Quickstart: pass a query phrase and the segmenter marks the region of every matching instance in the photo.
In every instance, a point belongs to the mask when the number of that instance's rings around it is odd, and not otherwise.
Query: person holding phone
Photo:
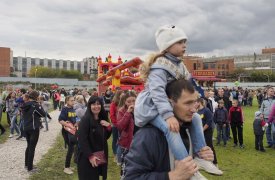
[[[135,126],[134,121],[134,109],[136,97],[136,95],[133,91],[129,91],[125,93],[121,99],[122,100],[124,105],[119,109],[117,117],[117,127],[120,134],[119,138],[118,143],[121,147],[122,154],[121,157],[121,179],[123,179],[125,174],[124,171],[125,166],[124,159],[129,150],[131,142],[132,142],[133,136],[137,130],[137,126]]]

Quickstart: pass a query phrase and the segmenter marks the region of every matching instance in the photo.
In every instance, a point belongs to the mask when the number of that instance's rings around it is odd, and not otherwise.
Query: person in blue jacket
[[[205,100],[203,98],[199,98],[198,101],[199,105],[198,110],[198,114],[201,116],[203,128],[205,140],[207,145],[208,146],[212,149],[214,156],[214,160],[213,162],[216,166],[217,168],[217,159],[215,151],[213,144],[213,139],[212,141],[213,135],[213,131],[212,127],[213,119],[213,115],[211,111],[205,106],[206,104]],[[224,173],[220,170],[215,173],[215,174],[220,175],[221,175]]]
[[[67,124],[72,124],[76,130],[78,126],[78,122],[79,118],[76,115],[76,113],[73,107],[75,103],[74,97],[70,95],[68,96],[67,96],[65,100],[65,104],[66,104],[62,109],[58,119],[59,122],[62,126],[62,133],[65,143],[69,144],[68,145],[67,155],[66,155],[64,173],[68,174],[70,175],[74,173],[71,167],[71,159],[74,152],[75,145],[77,144],[77,140],[76,135],[71,133],[71,132],[66,131],[64,127],[67,126],[69,125]]]

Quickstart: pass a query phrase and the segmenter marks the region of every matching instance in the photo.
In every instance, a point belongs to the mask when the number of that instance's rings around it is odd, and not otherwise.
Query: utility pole
[[[36,79],[37,67],[35,70],[35,91],[36,89]]]

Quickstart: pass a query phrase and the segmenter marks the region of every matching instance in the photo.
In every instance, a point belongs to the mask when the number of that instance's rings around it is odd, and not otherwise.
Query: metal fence
[[[37,84],[38,86],[41,84],[56,84],[62,87],[71,87],[69,88],[76,87],[85,87],[94,88],[97,86],[97,82],[95,81],[80,81],[77,79],[71,79],[53,78],[34,78],[8,77],[0,77],[0,82],[5,83],[13,82],[13,84]]]

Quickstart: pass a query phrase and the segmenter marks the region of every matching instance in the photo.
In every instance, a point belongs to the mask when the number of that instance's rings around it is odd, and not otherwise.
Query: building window
[[[208,63],[203,63],[203,69],[208,69]]]
[[[13,61],[13,65],[14,71],[18,71],[18,58],[14,58]]]
[[[211,69],[215,69],[216,65],[213,63],[210,64]]]
[[[27,70],[27,60],[28,59],[24,58],[22,60],[22,72],[25,72],[26,74]],[[25,77],[27,76],[22,76]]]
[[[226,69],[229,69],[229,65],[227,63],[226,65]]]
[[[197,63],[197,68],[200,68],[200,63]]]
[[[48,60],[48,65],[51,69],[52,67],[52,60]]]
[[[35,59],[32,58],[31,61],[31,67],[34,67],[35,65]]]
[[[196,70],[197,70],[197,68],[196,63],[193,63],[193,69]]]
[[[84,74],[89,74],[87,72],[88,64],[86,61],[84,64]]]
[[[60,63],[59,61],[56,61],[56,69],[59,69]]]
[[[39,60],[39,65],[42,66],[44,66],[44,60],[42,59]]]
[[[222,66],[218,65],[218,69],[222,68],[220,67]]]
[[[67,61],[63,61],[63,69],[67,69]]]
[[[77,70],[80,71],[81,71],[81,63],[79,62],[77,62]]]
[[[71,62],[70,65],[70,70],[74,70],[74,62]]]
[[[225,65],[223,63],[222,65],[222,69],[225,69]]]

